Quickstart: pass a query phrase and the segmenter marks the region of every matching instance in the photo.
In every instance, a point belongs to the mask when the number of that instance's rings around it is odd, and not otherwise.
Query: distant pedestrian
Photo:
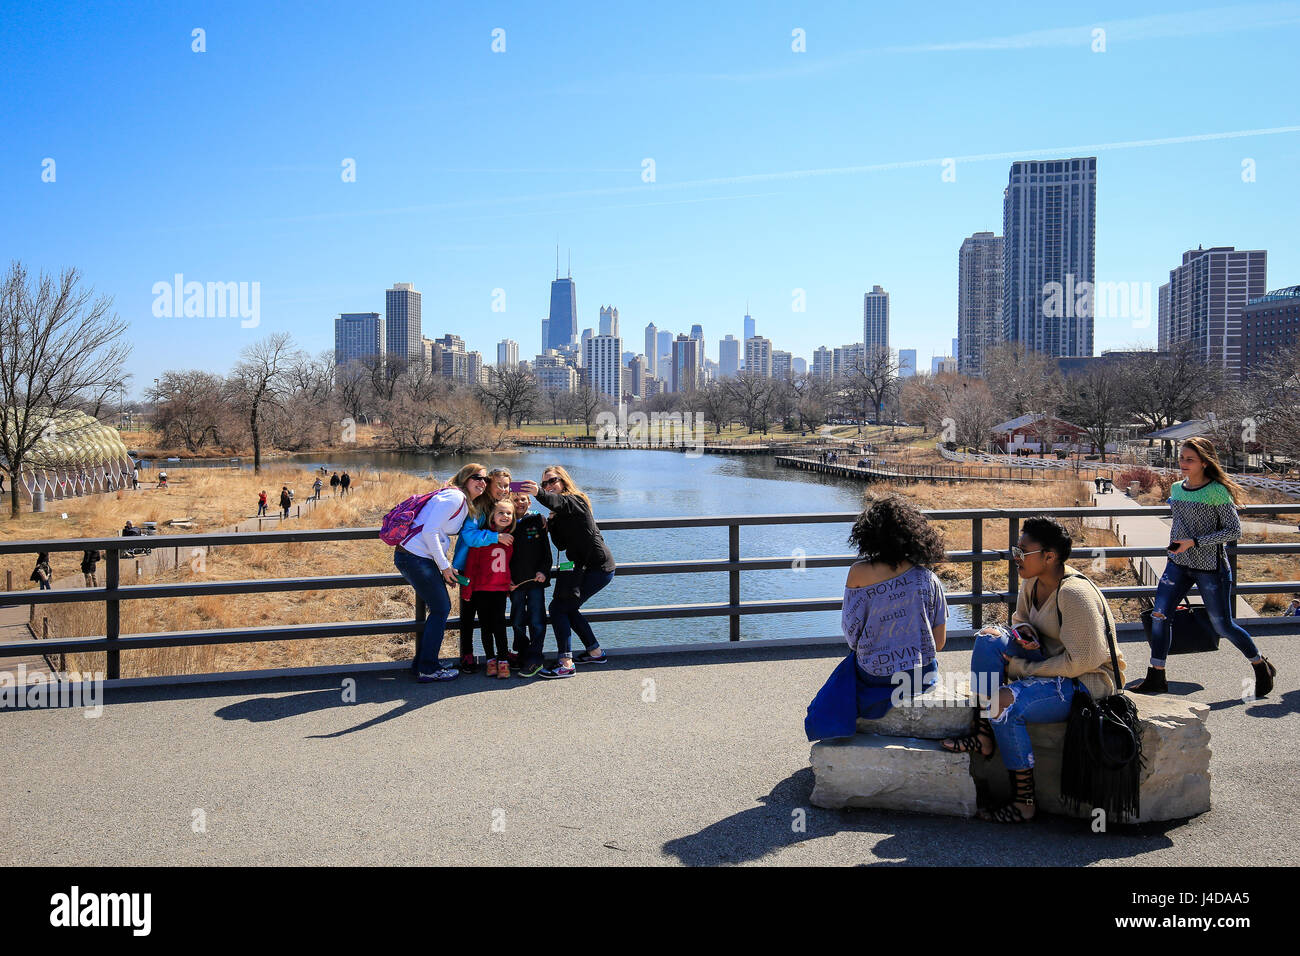
[[[1094,479],[1096,491],[1097,495],[1101,493],[1103,479],[1100,475],[1096,475]]]
[[[340,479],[340,485],[342,496],[348,494],[351,483],[350,475],[345,470]]]
[[[324,484],[319,476],[314,480],[313,487],[313,498],[318,501],[321,496],[321,492]]]
[[[282,490],[280,495],[279,502],[282,513],[282,518],[287,519],[289,515],[289,510],[291,503],[291,498],[287,486],[282,486]]]
[[[332,490],[332,495],[337,496],[340,483],[340,479],[338,473],[336,472],[332,474],[329,483]]]
[[[140,474],[138,466],[132,468],[132,486],[133,490],[138,490],[140,483]]]
[[[266,491],[262,490],[259,494],[258,499],[258,505],[257,516],[260,517],[268,515],[268,500]]]
[[[87,587],[97,587],[97,578],[96,574],[97,564],[101,557],[101,553],[97,550],[84,550],[81,565],[81,570],[85,577],[85,583]]]
[[[35,566],[30,578],[31,581],[38,583],[39,589],[44,590],[51,589],[51,578],[52,574],[48,552],[39,552]]]
[[[4,475],[0,472],[0,495],[4,494]]]

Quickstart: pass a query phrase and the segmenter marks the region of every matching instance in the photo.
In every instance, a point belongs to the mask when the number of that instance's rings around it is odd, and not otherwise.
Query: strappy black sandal
[[[956,754],[969,753],[977,754],[988,761],[996,751],[996,739],[993,733],[990,721],[984,717],[976,717],[974,732],[962,737],[944,739],[940,744],[945,751]],[[988,754],[983,754],[982,740],[985,736],[993,745]],[[948,740],[952,740],[952,747],[948,746]]]
[[[1031,822],[1037,818],[1035,802],[1035,786],[1032,768],[1022,770],[1009,770],[1008,775],[1012,792],[1012,800],[1006,804],[993,810],[981,811],[980,818],[988,821],[1007,824],[1021,824]],[[1026,804],[1035,808],[1034,815],[1026,817],[1016,803]]]

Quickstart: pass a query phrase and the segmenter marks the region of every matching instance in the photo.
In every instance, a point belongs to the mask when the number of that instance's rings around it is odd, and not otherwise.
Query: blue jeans
[[[860,666],[856,667],[857,685],[857,710],[859,718],[876,719],[883,717],[894,704],[910,701],[914,697],[925,692],[938,681],[937,661],[933,660],[927,664],[914,669],[901,671],[886,676],[872,675],[862,670]]]
[[[600,646],[589,624],[580,612],[581,605],[609,584],[615,575],[613,571],[606,572],[598,569],[591,569],[581,572],[561,572],[556,578],[556,591],[549,608],[550,618],[556,636],[559,658],[571,657],[571,633],[575,631],[588,651],[597,650]],[[576,584],[578,591],[577,596],[571,592]]]
[[[543,647],[545,635],[545,610],[546,588],[542,583],[524,584],[511,592],[511,621],[514,631],[514,650],[521,655],[521,665],[540,665],[543,661]],[[525,639],[525,625],[529,635]]]
[[[1087,693],[1086,689],[1077,689],[1074,679],[1060,677],[1030,678],[1015,680],[1007,685],[1013,695],[1013,703],[990,722],[1005,766],[1009,770],[1024,770],[1034,767],[1034,758],[1027,724],[1065,722],[1068,717],[1075,692]]]
[[[417,635],[416,649],[412,669],[415,673],[430,674],[442,667],[438,657],[451,607],[449,591],[440,571],[435,561],[396,549],[394,553],[394,562],[397,569],[424,602],[426,606],[426,618],[422,634]]]
[[[1165,570],[1158,584],[1151,621],[1151,636],[1149,640],[1151,651],[1150,666],[1161,667],[1165,665],[1172,639],[1167,620],[1180,601],[1184,599],[1193,585],[1197,587],[1216,633],[1231,642],[1252,662],[1259,658],[1259,652],[1249,633],[1234,621],[1231,608],[1232,571],[1230,565],[1221,559],[1219,571],[1206,571],[1186,568],[1171,561],[1167,561]]]
[[[1040,662],[1045,659],[1042,649],[1026,650],[1014,638],[1009,626],[995,625],[997,634],[976,634],[971,661],[971,692],[976,698],[977,706],[985,707],[998,691],[1004,680],[1005,664],[1001,654],[1022,658],[1029,661]]]

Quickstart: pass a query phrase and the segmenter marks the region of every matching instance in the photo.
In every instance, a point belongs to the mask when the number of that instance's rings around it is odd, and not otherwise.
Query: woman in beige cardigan
[[[972,656],[972,691],[981,709],[974,734],[942,742],[952,752],[977,752],[988,759],[999,746],[1011,780],[1013,800],[1005,806],[981,813],[982,818],[1005,823],[1021,823],[1032,819],[1035,811],[1034,760],[1027,724],[1066,721],[1074,694],[1082,688],[1097,699],[1114,693],[1123,680],[1124,660],[1119,654],[1120,680],[1113,674],[1107,632],[1115,627],[1110,609],[1099,591],[1085,576],[1064,564],[1072,551],[1072,535],[1057,521],[1047,517],[1035,517],[1025,520],[1017,546],[1011,550],[1022,582],[1010,627],[1027,624],[1036,631],[1037,643],[1020,639],[1005,628],[988,628],[978,634]]]

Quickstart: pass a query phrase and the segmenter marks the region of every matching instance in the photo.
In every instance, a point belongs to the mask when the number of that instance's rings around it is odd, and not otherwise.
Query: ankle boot
[[[1255,675],[1255,686],[1254,695],[1257,699],[1266,697],[1273,688],[1274,684],[1274,678],[1277,672],[1275,667],[1265,658],[1261,657],[1259,662],[1252,664]]]
[[[1163,694],[1168,692],[1168,686],[1164,669],[1149,667],[1145,678],[1129,689],[1134,693],[1149,694]]]

